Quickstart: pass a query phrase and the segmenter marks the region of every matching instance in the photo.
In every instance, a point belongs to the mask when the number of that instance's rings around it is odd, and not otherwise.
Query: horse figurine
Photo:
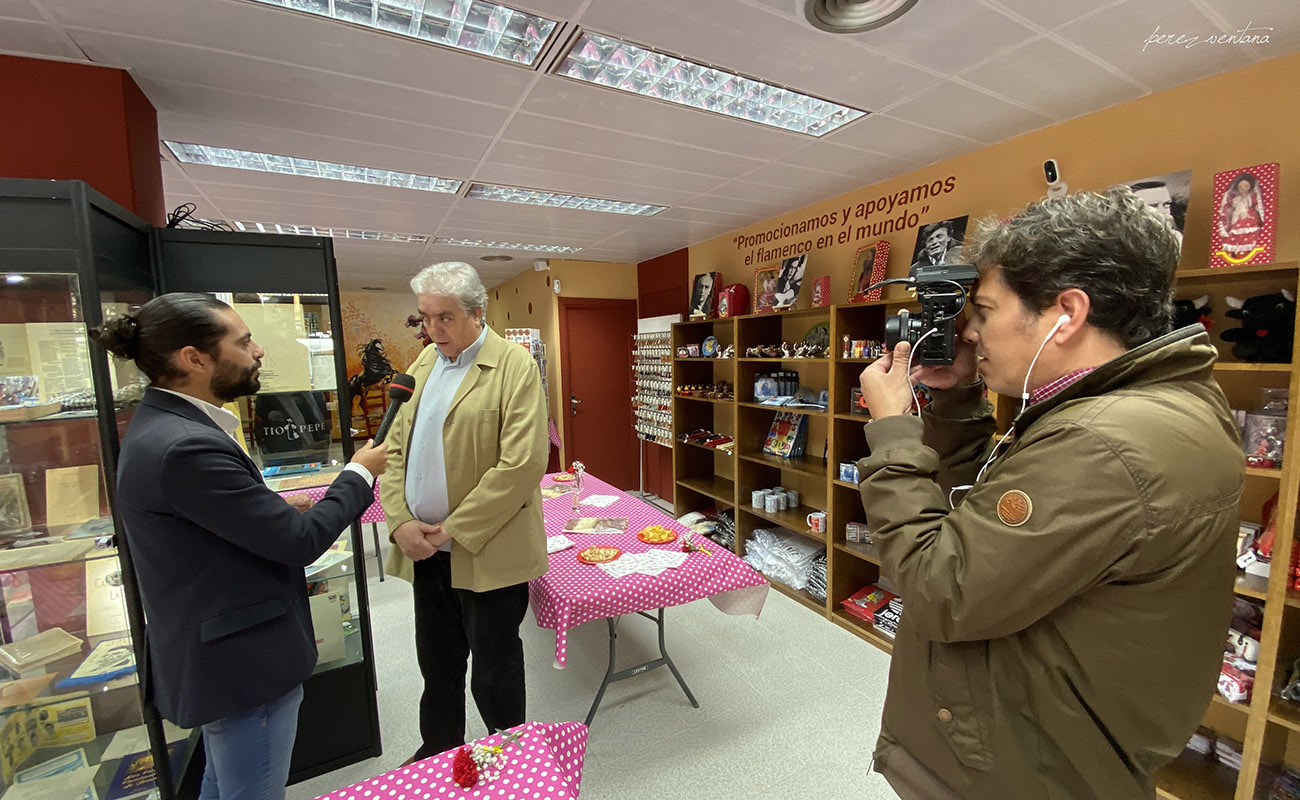
[[[354,400],[359,400],[367,388],[376,384],[389,381],[397,372],[386,356],[384,344],[381,339],[376,338],[359,347],[358,351],[361,357],[362,371],[350,378],[348,383],[351,396]]]

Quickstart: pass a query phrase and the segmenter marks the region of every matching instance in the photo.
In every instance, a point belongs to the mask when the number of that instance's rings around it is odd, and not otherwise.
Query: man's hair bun
[[[91,332],[94,339],[108,351],[119,358],[133,360],[137,355],[140,338],[139,320],[133,315],[125,314],[106,321],[97,329]]]

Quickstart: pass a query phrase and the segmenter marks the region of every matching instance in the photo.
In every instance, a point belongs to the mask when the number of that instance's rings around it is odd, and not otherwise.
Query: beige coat
[[[442,433],[447,470],[447,491],[451,513],[442,525],[452,534],[452,586],[481,592],[529,581],[545,573],[548,565],[539,484],[547,463],[547,421],[539,371],[528,351],[490,330],[453,398]],[[406,455],[413,435],[429,435],[412,429],[422,392],[438,356],[436,345],[426,347],[408,371],[417,381],[414,396],[400,409],[387,438],[389,446],[387,470],[380,480],[380,495],[390,532],[413,518],[405,496]],[[387,560],[387,574],[413,581],[413,562],[394,545]]]

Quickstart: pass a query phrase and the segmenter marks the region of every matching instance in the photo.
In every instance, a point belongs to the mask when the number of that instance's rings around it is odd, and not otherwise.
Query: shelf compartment
[[[1234,586],[1234,592],[1238,595],[1262,600],[1266,600],[1268,585],[1268,579],[1260,576],[1241,573],[1236,576]]]
[[[715,447],[709,447],[692,442],[685,442],[680,440],[676,443],[699,449],[721,454],[729,457],[733,454],[729,451],[721,450]]]
[[[888,654],[892,654],[893,639],[882,633],[865,621],[841,609],[837,608],[830,613],[833,621]]]
[[[1214,372],[1226,372],[1267,373],[1288,374],[1291,370],[1293,365],[1288,363],[1265,363],[1243,362],[1219,362],[1214,365]]]
[[[1286,700],[1276,695],[1271,695],[1267,716],[1269,721],[1287,728],[1291,730],[1300,732],[1300,704]]]
[[[686,395],[674,394],[672,399],[720,404],[730,404],[734,402],[734,398],[730,399],[722,399],[701,397]]]
[[[825,608],[824,604],[814,598],[803,590],[798,590],[775,581],[769,580],[769,585],[781,593],[795,600],[801,604],[815,611],[820,615],[825,616]]]
[[[730,363],[734,361],[734,358],[686,357],[678,357],[673,360],[679,362],[712,362],[716,363],[720,362],[725,363]]]
[[[828,415],[826,411],[816,410],[806,408],[779,406],[763,405],[758,403],[748,402],[739,402],[738,405],[742,407],[751,408],[769,411],[785,411],[793,413],[805,415],[811,417],[825,417]]]
[[[730,506],[734,504],[734,482],[727,478],[716,476],[705,478],[683,478],[676,481],[677,485],[687,489],[706,496]]]
[[[1230,800],[1234,797],[1237,772],[1216,761],[1196,754],[1186,752],[1156,772],[1157,796],[1166,800]]]
[[[879,553],[874,544],[868,544],[857,542],[836,542],[835,549],[877,566],[881,565]]]
[[[827,364],[830,360],[829,358],[791,357],[742,357],[737,360],[741,362],[766,363],[784,363],[803,364],[807,363],[816,364]]]
[[[749,462],[820,477],[825,477],[827,468],[820,458],[806,455],[798,458],[785,458],[760,452],[761,453],[743,453],[740,458]]]
[[[1258,477],[1274,480],[1280,480],[1282,473],[1282,469],[1272,468],[1263,468],[1245,467],[1245,473],[1247,476]]]
[[[1267,265],[1236,267],[1211,268],[1175,271],[1175,282],[1208,278],[1220,278],[1229,279],[1234,276],[1274,273],[1283,273],[1297,270],[1298,262],[1281,262]]]
[[[826,543],[825,534],[814,533],[808,530],[807,515],[813,513],[819,509],[801,505],[795,510],[769,512],[755,508],[751,505],[743,504],[739,507],[744,511],[782,527],[794,533],[822,544]]]

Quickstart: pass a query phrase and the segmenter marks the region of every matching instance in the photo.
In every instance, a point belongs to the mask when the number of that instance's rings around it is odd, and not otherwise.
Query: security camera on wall
[[[1048,198],[1057,198],[1064,197],[1068,191],[1068,184],[1063,180],[1058,163],[1055,159],[1047,159],[1043,165],[1044,173],[1048,188],[1047,195]]]
[[[546,259],[538,259],[533,262],[533,266],[534,270],[539,272],[549,270],[549,261]]]

